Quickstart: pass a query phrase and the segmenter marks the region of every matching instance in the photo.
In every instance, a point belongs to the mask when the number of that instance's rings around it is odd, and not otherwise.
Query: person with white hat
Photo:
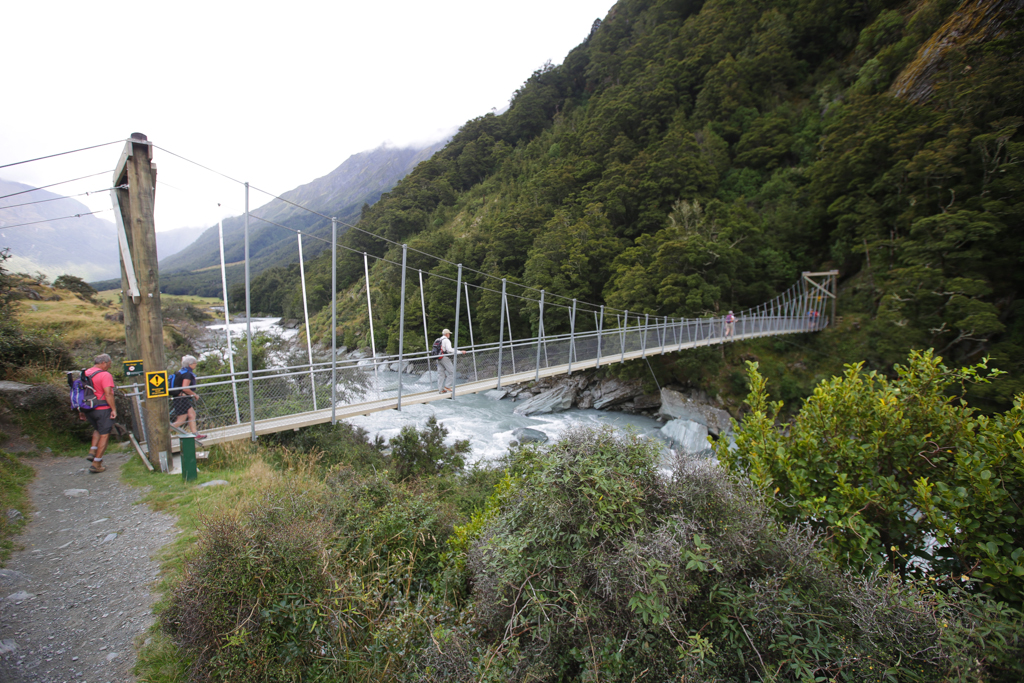
[[[455,352],[450,340],[451,331],[447,328],[442,331],[442,337],[438,340],[440,343],[440,353],[438,357],[438,379],[439,393],[447,393],[451,391],[447,384],[454,381],[454,366],[452,358]],[[459,353],[465,354],[465,351],[459,351]]]

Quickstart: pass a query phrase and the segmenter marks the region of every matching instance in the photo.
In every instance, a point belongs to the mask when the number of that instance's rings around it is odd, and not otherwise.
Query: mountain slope
[[[90,209],[80,202],[45,190],[36,190],[0,200],[0,248],[10,248],[11,257],[5,266],[11,271],[31,273],[44,272],[51,280],[62,274],[74,275],[87,280],[95,280],[115,276],[119,271],[119,258],[114,224],[102,217],[113,215],[108,212],[98,215],[89,215]],[[29,185],[0,179],[0,195],[7,195],[32,189]],[[37,221],[50,221],[22,227],[8,227]],[[54,220],[75,215],[81,217],[62,220]]]
[[[536,293],[514,286],[518,282],[559,295],[653,315],[701,315],[760,303],[792,284],[804,270],[839,267],[843,281],[840,309],[852,326],[844,335],[852,357],[816,360],[822,372],[840,370],[841,362],[864,360],[886,371],[912,347],[933,346],[954,364],[989,355],[1010,374],[971,392],[1004,405],[1024,384],[1024,274],[1021,270],[1024,181],[1024,92],[1017,65],[1024,49],[1017,0],[960,3],[955,0],[782,0],[620,0],[599,27],[558,66],[538,70],[516,93],[509,111],[468,121],[444,149],[416,169],[362,217],[361,229],[448,260],[443,264],[410,250],[410,267],[453,278],[459,262],[470,285],[497,286],[478,272],[507,278],[514,295],[510,322],[516,337],[530,336],[537,327]],[[397,350],[400,272],[390,263],[376,263],[370,276],[380,350]],[[346,342],[368,334],[365,306],[355,294],[362,285],[362,257],[348,252],[339,257],[339,286],[345,291],[339,316]],[[476,339],[497,339],[501,304],[493,291],[472,290],[471,301]],[[425,295],[430,326],[451,326],[455,304],[451,284],[428,277]],[[297,273],[277,272],[271,288],[257,281],[252,290],[275,293],[267,302],[292,314],[300,303]],[[912,102],[888,92],[901,71],[928,62],[929,95]],[[664,370],[680,381],[699,384],[722,367],[721,357],[696,355]],[[321,257],[306,269],[313,310],[328,303],[330,260]],[[400,261],[400,250],[385,241],[351,231],[344,240],[353,249]],[[947,25],[966,27],[977,36],[930,57],[930,40]],[[407,349],[424,347],[417,335],[419,292],[410,287],[405,334]],[[549,333],[568,329],[568,315],[554,314],[544,324]],[[325,312],[317,323],[322,334],[329,333]]]
[[[383,145],[375,149],[353,155],[331,173],[283,194],[284,201],[276,199],[252,211],[250,218],[250,256],[252,273],[257,274],[268,268],[297,262],[298,252],[296,233],[264,222],[263,218],[310,235],[303,242],[304,257],[309,259],[326,247],[330,237],[330,221],[292,204],[297,204],[322,214],[339,218],[339,235],[359,220],[363,206],[373,204],[421,161],[428,158],[444,145],[443,141],[429,145],[399,148]],[[191,293],[214,297],[220,294],[218,229],[214,226],[208,229],[188,248],[161,260],[161,290],[170,293]],[[224,220],[225,263],[237,263],[244,260],[244,216]],[[229,268],[229,285],[241,281],[244,273],[239,265]]]

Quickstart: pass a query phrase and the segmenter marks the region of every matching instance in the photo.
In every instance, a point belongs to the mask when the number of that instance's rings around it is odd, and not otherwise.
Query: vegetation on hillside
[[[387,257],[370,272],[378,350],[397,350],[400,249],[378,238],[410,244],[409,267],[453,279],[459,262],[469,283],[501,287],[478,273],[508,278],[513,294],[520,283],[560,295],[656,315],[703,315],[760,303],[792,284],[803,270],[841,269],[841,314],[865,313],[859,358],[885,371],[911,347],[936,347],[951,363],[968,364],[987,354],[1007,374],[973,391],[971,399],[1006,408],[1024,381],[1020,243],[1024,94],[1019,73],[1021,22],[1010,17],[1015,4],[924,0],[789,0],[769,3],[756,0],[620,0],[602,24],[558,66],[544,65],[514,94],[509,111],[468,121],[450,143],[363,214],[359,229],[347,234],[338,269],[341,338],[367,331],[361,252]],[[294,316],[299,289],[297,273],[281,269],[254,283],[255,309]],[[329,338],[330,263],[325,255],[306,268],[311,310],[323,309],[313,329]],[[452,282],[427,277],[425,296],[431,327],[453,327],[455,294]],[[500,303],[495,293],[473,289],[470,296],[477,339],[497,339]],[[511,324],[517,338],[536,332],[536,292],[512,303]],[[405,338],[408,349],[419,349],[419,290],[414,277],[407,287]],[[929,42],[949,21],[976,33],[937,48]],[[905,69],[915,80],[913,100],[893,93],[888,87]],[[551,315],[549,332],[568,330],[568,316]],[[446,258],[440,264],[412,249]]]
[[[660,450],[643,438],[586,430],[570,432],[549,447],[522,447],[511,452],[502,469],[464,471],[458,443],[444,448],[445,430],[436,424],[419,433],[409,428],[387,445],[370,443],[357,431],[341,423],[281,436],[278,443],[220,449],[211,460],[203,477],[245,478],[214,493],[231,501],[204,503],[207,515],[189,512],[186,533],[196,537],[169,592],[160,633],[142,654],[143,672],[174,660],[173,676],[148,680],[529,681],[633,681],[638,679],[704,681],[877,681],[1016,681],[1024,672],[1021,597],[999,602],[981,577],[961,581],[942,564],[922,568],[920,580],[887,571],[883,563],[843,560],[844,537],[809,525],[800,507],[789,513],[777,503],[806,498],[764,495],[763,482],[730,475],[711,461],[678,461],[669,476],[659,469]],[[1010,492],[1019,490],[1022,472],[999,473]],[[861,409],[877,418],[893,411],[866,399]],[[739,448],[749,454],[753,439],[742,436]]]

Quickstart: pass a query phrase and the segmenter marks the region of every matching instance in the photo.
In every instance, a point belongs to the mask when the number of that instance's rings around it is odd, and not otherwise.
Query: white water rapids
[[[513,412],[517,404],[510,399],[496,400],[485,394],[457,394],[456,399],[403,406],[401,411],[389,410],[349,419],[349,423],[367,431],[371,439],[379,435],[386,440],[396,436],[405,425],[422,429],[432,415],[448,429],[448,444],[461,439],[469,440],[472,450],[467,458],[468,462],[493,461],[505,453],[513,438],[513,430],[522,427],[541,431],[552,441],[571,426],[609,426],[618,431],[632,430],[643,436],[654,439],[664,445],[659,433],[662,423],[645,416],[590,409],[572,409],[556,413],[528,416],[517,415]],[[305,340],[296,331],[280,327],[278,318],[252,318],[252,331],[267,333],[287,341],[292,348],[288,351],[271,354],[271,364],[283,366],[285,357],[299,350],[305,355]],[[213,338],[209,348],[224,346],[224,323],[207,326]],[[245,336],[246,322],[232,322],[230,328],[232,341]]]

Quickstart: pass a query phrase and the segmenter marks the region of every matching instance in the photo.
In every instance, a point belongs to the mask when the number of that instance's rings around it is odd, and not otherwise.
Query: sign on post
[[[168,396],[167,372],[165,370],[161,371],[145,372],[146,382],[147,398],[152,399],[160,398]]]
[[[133,360],[131,361],[123,361],[123,367],[125,377],[138,376],[144,374],[143,360]]]

